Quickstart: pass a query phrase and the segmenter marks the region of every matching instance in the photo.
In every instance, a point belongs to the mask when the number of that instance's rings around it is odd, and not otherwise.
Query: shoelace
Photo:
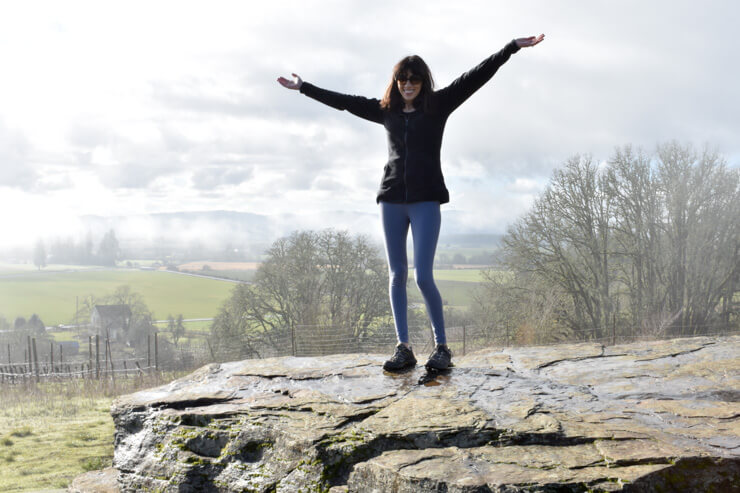
[[[399,360],[404,358],[404,354],[405,352],[402,347],[397,347],[395,352],[392,358],[395,361]]]

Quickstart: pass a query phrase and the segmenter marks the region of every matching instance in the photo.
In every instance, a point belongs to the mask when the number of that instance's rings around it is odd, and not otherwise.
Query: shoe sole
[[[431,369],[438,370],[445,370],[450,368],[454,366],[455,365],[451,362],[446,366],[442,367],[440,366],[436,366],[427,362],[424,366]]]
[[[383,368],[384,370],[392,372],[396,371],[400,371],[415,367],[417,363],[415,360],[413,363],[410,363],[401,367],[393,368],[388,368],[384,363]]]

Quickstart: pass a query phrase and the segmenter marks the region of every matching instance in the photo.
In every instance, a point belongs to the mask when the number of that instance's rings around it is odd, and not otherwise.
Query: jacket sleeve
[[[349,95],[339,93],[320,88],[304,81],[300,88],[300,92],[313,99],[339,110],[346,110],[355,115],[364,119],[378,123],[383,123],[384,118],[379,99],[372,99],[359,96]]]
[[[441,111],[448,115],[459,106],[488,81],[490,80],[497,71],[510,57],[520,49],[517,45],[515,40],[511,40],[503,49],[487,58],[470,70],[459,77],[448,86],[437,92],[437,95]]]

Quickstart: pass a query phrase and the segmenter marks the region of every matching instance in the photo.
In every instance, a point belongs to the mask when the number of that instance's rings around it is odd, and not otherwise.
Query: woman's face
[[[398,89],[404,101],[409,104],[417,97],[421,90],[422,86],[422,78],[409,72],[397,75],[396,80]]]

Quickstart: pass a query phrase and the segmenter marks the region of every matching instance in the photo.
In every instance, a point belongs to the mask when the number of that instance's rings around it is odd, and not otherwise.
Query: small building
[[[91,313],[90,323],[93,327],[102,337],[109,336],[112,341],[124,341],[130,326],[132,315],[130,306],[125,304],[119,305],[95,305]]]

